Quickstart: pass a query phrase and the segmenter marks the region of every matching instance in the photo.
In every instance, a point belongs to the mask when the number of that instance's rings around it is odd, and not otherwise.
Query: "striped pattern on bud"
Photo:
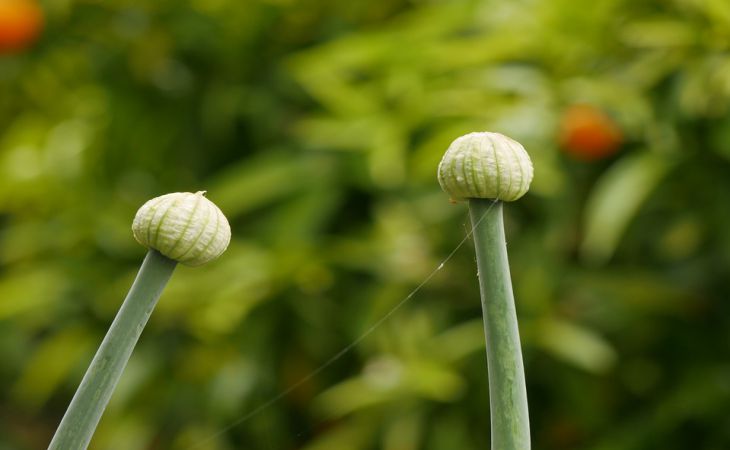
[[[231,233],[228,221],[218,207],[204,196],[205,191],[194,193],[171,193],[149,200],[138,210],[133,222],[132,229],[135,239],[144,246],[158,251],[167,257],[189,266],[199,266],[220,256],[226,249],[230,241]]]
[[[471,198],[488,198],[509,201],[517,200],[527,192],[533,177],[533,167],[529,156],[521,144],[502,134],[490,132],[474,132],[457,138],[449,147],[438,167],[438,179],[442,188],[454,200],[459,201]]]

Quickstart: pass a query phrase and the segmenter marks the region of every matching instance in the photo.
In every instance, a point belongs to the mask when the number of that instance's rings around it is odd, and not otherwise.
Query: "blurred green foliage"
[[[486,366],[473,252],[466,244],[425,287],[369,336],[322,371],[311,373],[366,331],[431,273],[466,234],[466,207],[450,204],[436,183],[435,167],[450,141],[469,130],[500,131],[521,141],[532,155],[536,173],[531,193],[506,209],[510,255],[524,347],[535,449],[549,450],[729,449],[730,445],[730,4],[724,0],[560,0],[406,1],[342,2],[331,0],[201,0],[156,2],[45,0],[45,34],[29,52],[0,56],[0,417],[0,449],[44,449],[133,278],[144,251],[133,240],[129,229],[134,212],[145,200],[165,192],[206,190],[233,223],[234,239],[224,258],[201,269],[179,268],[152,317],[92,443],[92,449],[165,449],[444,450],[489,448]],[[562,154],[557,137],[562,111],[576,103],[592,104],[613,116],[625,136],[620,153],[588,164]],[[247,418],[248,414],[286,390],[289,394]]]

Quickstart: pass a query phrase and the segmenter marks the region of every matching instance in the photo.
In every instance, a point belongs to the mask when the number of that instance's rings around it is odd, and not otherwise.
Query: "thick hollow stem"
[[[174,270],[177,263],[154,250],[150,250],[145,259],[129,292],[92,361],[63,418],[49,446],[49,450],[82,450],[86,449],[107,404],[146,323],[163,290]]]
[[[469,199],[469,206],[477,259],[486,341],[489,383],[492,439],[491,449],[496,450],[530,450],[529,420],[524,370],[514,301],[509,268],[503,222],[502,203],[484,199]]]

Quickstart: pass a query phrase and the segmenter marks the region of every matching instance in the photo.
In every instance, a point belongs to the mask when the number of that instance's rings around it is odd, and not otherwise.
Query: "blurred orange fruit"
[[[577,104],[568,108],[562,116],[560,126],[560,144],[567,153],[580,160],[595,160],[607,157],[615,153],[618,149],[623,139],[621,130],[609,116],[599,109],[593,106],[584,104]]]
[[[36,0],[0,0],[0,53],[9,53],[21,50],[26,48],[36,40],[43,26],[43,13],[39,5]]]

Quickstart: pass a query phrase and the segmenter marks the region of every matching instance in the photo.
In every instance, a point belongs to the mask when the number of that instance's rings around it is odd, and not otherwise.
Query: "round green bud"
[[[533,166],[528,154],[520,143],[502,134],[490,132],[474,132],[457,138],[448,148],[438,167],[438,179],[442,188],[455,202],[471,198],[488,198],[509,201],[517,200],[527,192],[533,177]]]
[[[189,266],[198,266],[210,261],[221,255],[229,245],[231,234],[229,223],[218,207],[204,196],[205,191],[194,193],[171,193],[149,200],[137,212],[133,222],[132,229],[135,239],[144,246],[158,251],[167,257]]]

